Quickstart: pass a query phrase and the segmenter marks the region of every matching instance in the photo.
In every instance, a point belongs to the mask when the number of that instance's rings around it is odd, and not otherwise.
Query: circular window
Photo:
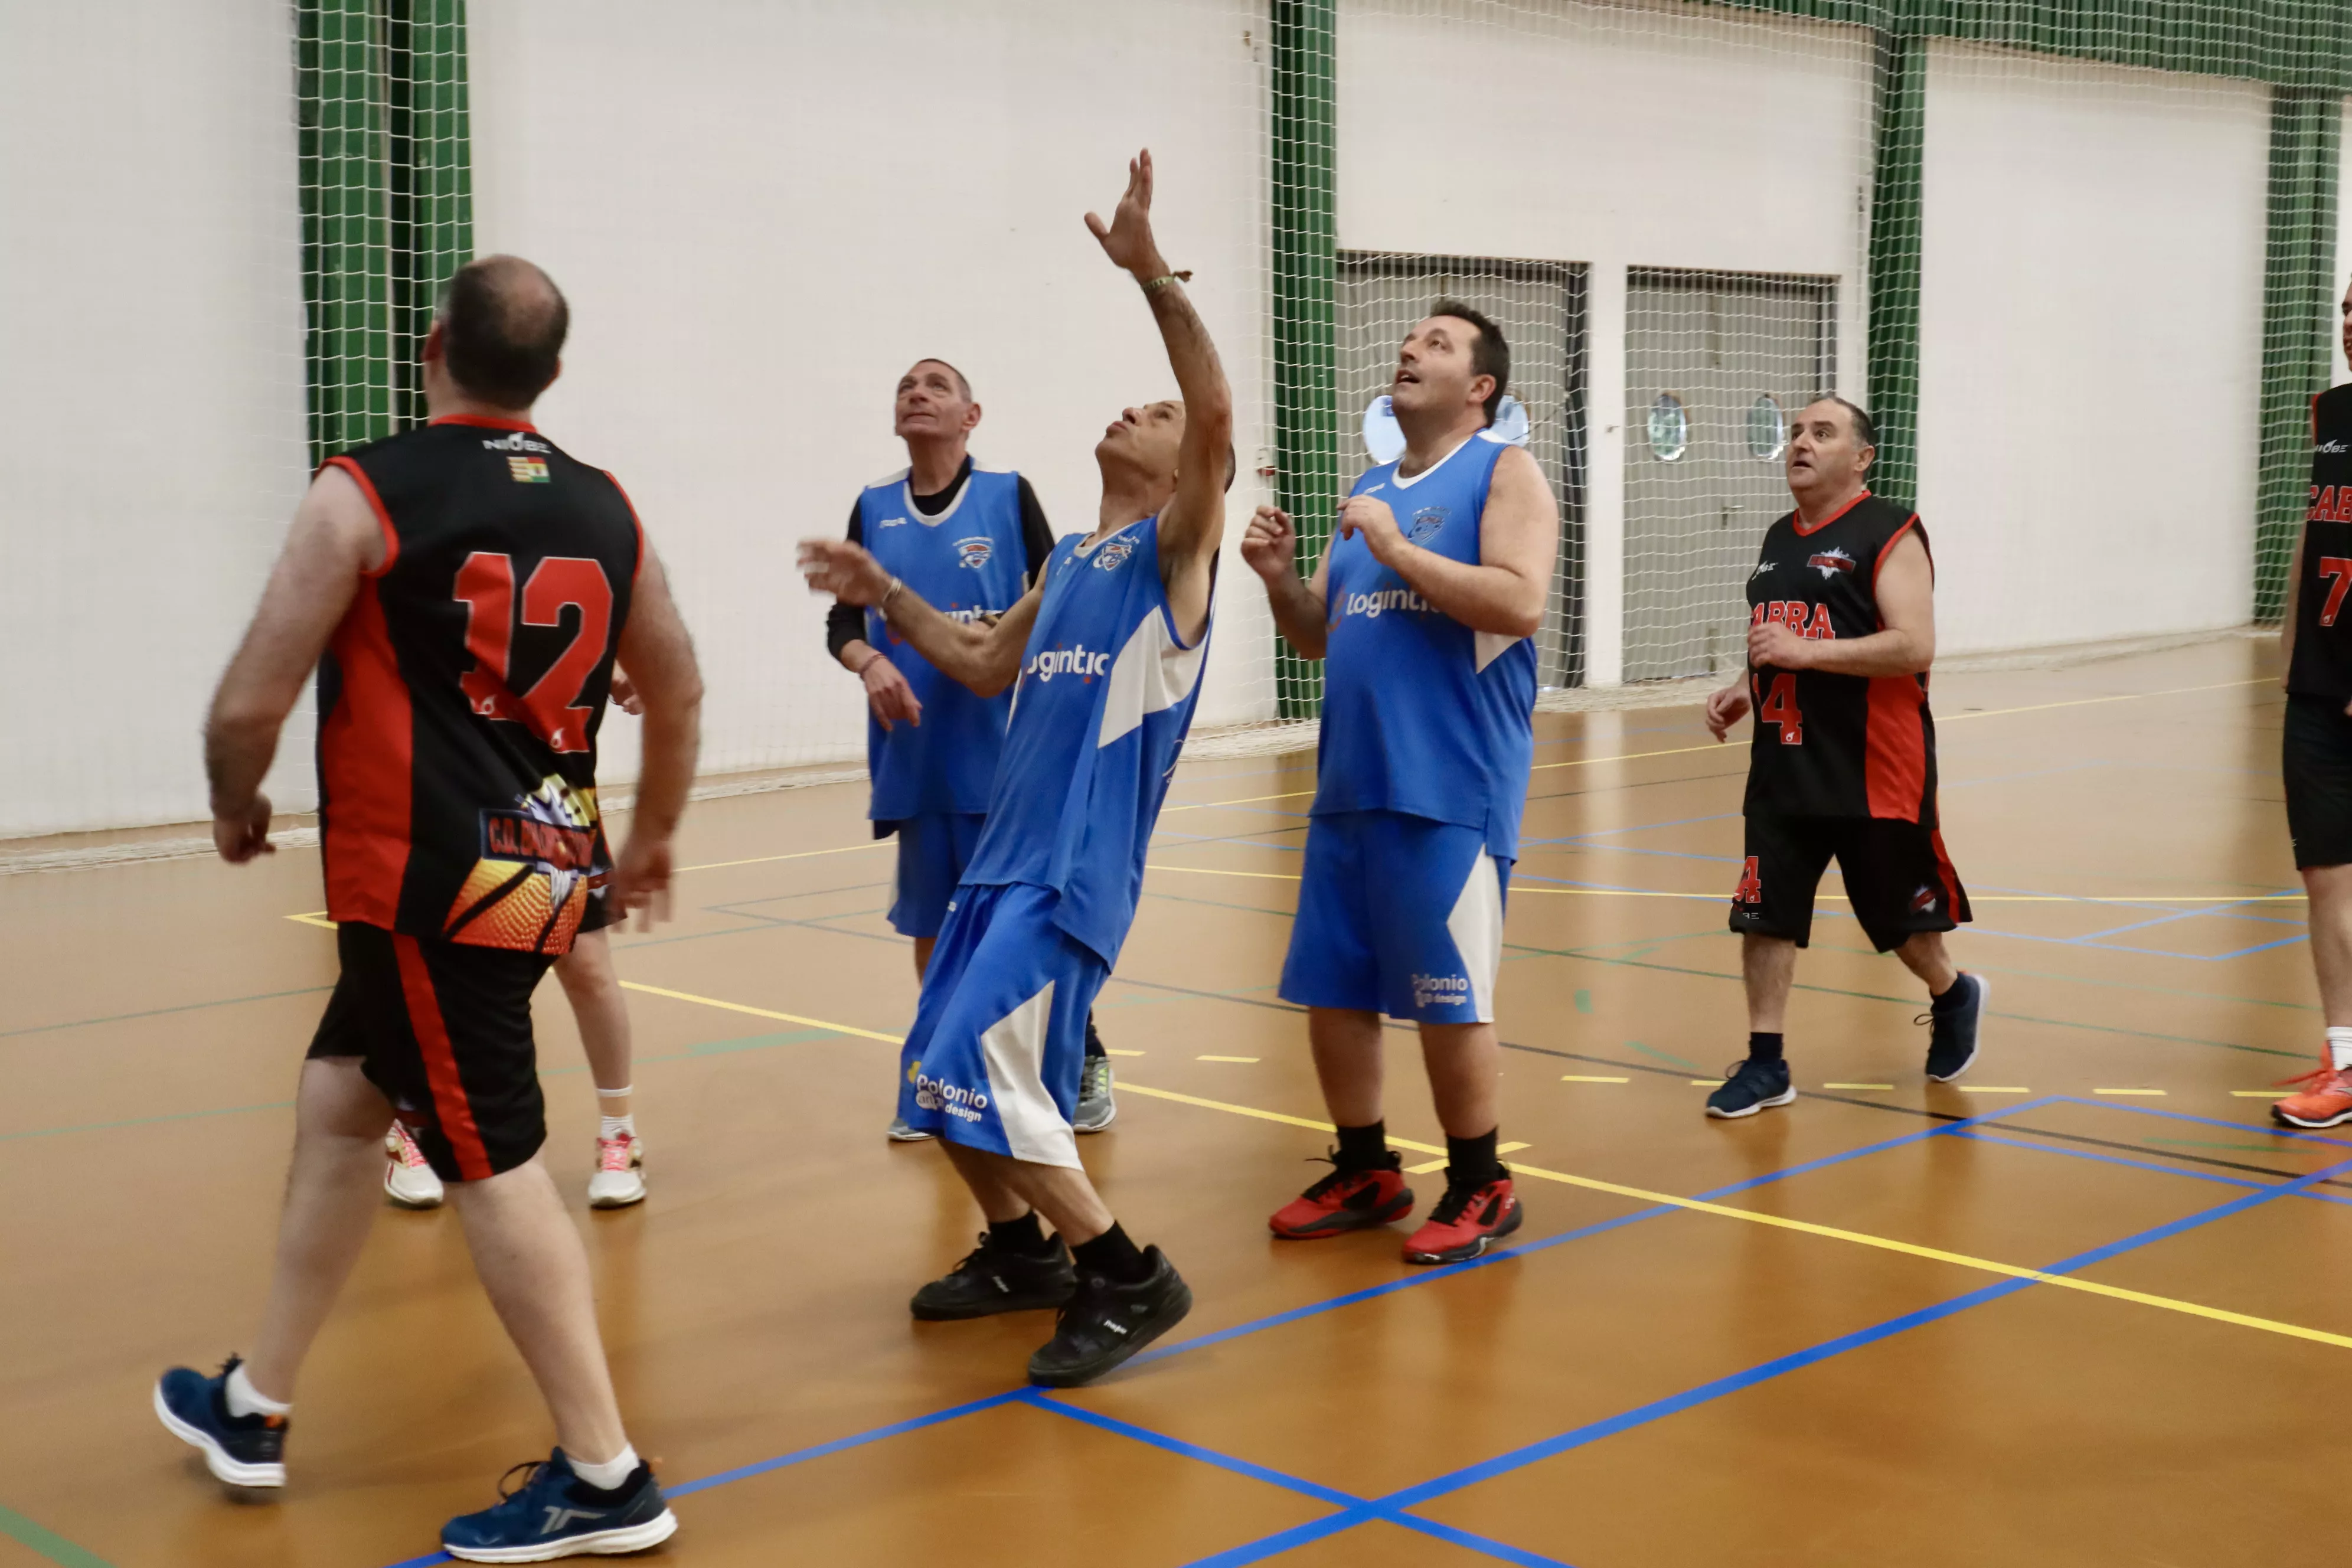
[[[1787,430],[1784,414],[1776,399],[1768,395],[1759,397],[1748,410],[1747,419],[1747,436],[1748,447],[1752,455],[1759,459],[1769,460],[1779,458],[1787,445]]]
[[[1647,418],[1647,433],[1654,455],[1661,461],[1673,462],[1681,459],[1688,449],[1689,422],[1686,409],[1679,398],[1671,394],[1660,394],[1653,404]]]

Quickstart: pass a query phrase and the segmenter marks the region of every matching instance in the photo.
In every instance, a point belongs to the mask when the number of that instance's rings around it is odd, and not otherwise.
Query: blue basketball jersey
[[[1026,564],[1017,475],[975,467],[944,513],[927,519],[913,507],[906,471],[866,489],[860,498],[861,535],[866,548],[908,588],[951,618],[968,621],[1009,611],[1025,591]],[[987,809],[1012,702],[1010,693],[983,699],[940,671],[889,629],[882,614],[867,609],[866,640],[892,658],[922,705],[920,724],[898,723],[887,731],[868,713],[868,765],[872,786],[869,816],[877,822],[896,822],[930,812],[979,813]]]
[[[1139,900],[1146,849],[1195,707],[1209,638],[1207,630],[1189,647],[1177,636],[1160,572],[1156,518],[1143,520],[1088,546],[1076,535],[1060,540],[1049,560],[1039,615],[1028,642],[986,826],[964,880],[967,885],[1026,883],[1058,891],[1055,923],[1109,963],[1115,963]]]
[[[1469,826],[1484,832],[1490,854],[1514,860],[1531,763],[1536,661],[1533,641],[1474,631],[1437,610],[1376,559],[1360,534],[1334,542],[1327,557],[1328,637],[1315,815],[1379,809]],[[1375,496],[1390,507],[1405,536],[1423,548],[1468,564],[1480,563],[1480,524],[1494,468],[1508,446],[1481,432],[1419,476],[1400,480],[1394,462],[1367,470],[1350,493]]]

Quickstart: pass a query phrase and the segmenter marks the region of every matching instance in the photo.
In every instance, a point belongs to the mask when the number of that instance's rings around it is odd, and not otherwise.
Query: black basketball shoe
[[[1705,1112],[1712,1118],[1733,1119],[1752,1116],[1761,1110],[1791,1104],[1796,1097],[1786,1061],[1768,1062],[1745,1059],[1727,1069],[1726,1081],[1707,1097]]]
[[[1925,1069],[1928,1079],[1948,1083],[1962,1075],[1972,1064],[1978,1050],[1979,1027],[1989,994],[1989,984],[1979,975],[1961,971],[1953,991],[1935,1002],[1924,1018],[1930,1027],[1930,1039]]]
[[[1156,1245],[1143,1249],[1152,1273],[1141,1282],[1123,1285],[1098,1276],[1086,1276],[1061,1311],[1055,1338],[1032,1356],[1028,1368],[1030,1383],[1049,1387],[1076,1387],[1103,1376],[1160,1338],[1190,1312],[1192,1293]]]
[[[1067,1249],[1058,1237],[1051,1237],[1049,1252],[1031,1256],[992,1244],[989,1233],[982,1233],[979,1246],[945,1276],[920,1288],[912,1298],[909,1310],[918,1321],[950,1321],[1061,1306],[1071,1299],[1077,1277]]]

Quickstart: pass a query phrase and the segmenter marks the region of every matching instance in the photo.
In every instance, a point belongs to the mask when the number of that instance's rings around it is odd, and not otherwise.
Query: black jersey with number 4
[[[2352,384],[2329,389],[2314,399],[2312,422],[2314,443],[2309,502],[2303,538],[2288,689],[2295,694],[2327,698],[2340,703],[2352,699],[2352,604],[2347,604],[2347,588],[2352,586]]]
[[[320,671],[318,756],[323,856],[330,917],[456,942],[551,953],[567,952],[609,863],[595,793],[596,740],[644,544],[632,507],[611,476],[570,458],[526,423],[451,416],[329,460],[358,481],[384,531],[386,554],[340,624]]]
[[[1887,818],[1936,826],[1936,756],[1926,674],[1885,678],[1760,667],[1748,672],[1755,722],[1745,810],[1751,815]],[[1877,574],[1897,541],[1908,534],[1927,542],[1916,514],[1865,493],[1842,510],[1809,530],[1793,512],[1769,527],[1747,589],[1751,627],[1779,621],[1807,639],[1847,639],[1884,630],[1875,591]]]

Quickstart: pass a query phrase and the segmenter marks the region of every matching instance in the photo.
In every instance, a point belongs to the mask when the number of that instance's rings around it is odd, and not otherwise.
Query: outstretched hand
[[[876,605],[888,592],[893,577],[862,545],[834,538],[803,539],[799,545],[797,565],[814,593],[831,593],[842,603],[861,606]]]
[[[1110,260],[1141,280],[1166,275],[1168,268],[1159,251],[1151,226],[1150,212],[1154,177],[1151,155],[1147,148],[1130,162],[1129,184],[1116,208],[1111,223],[1107,226],[1096,213],[1088,211],[1085,222]]]

